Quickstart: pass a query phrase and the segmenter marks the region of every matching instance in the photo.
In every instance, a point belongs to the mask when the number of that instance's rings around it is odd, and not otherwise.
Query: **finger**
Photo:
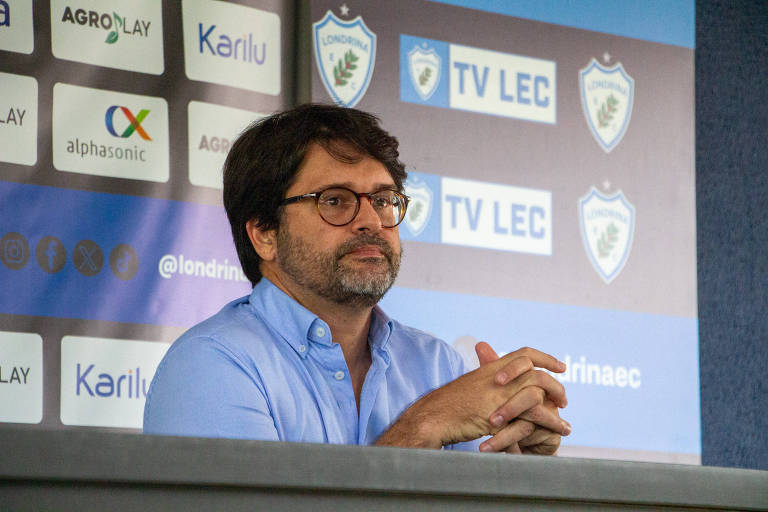
[[[528,357],[518,357],[510,360],[495,374],[494,381],[500,385],[505,385],[529,371],[533,370],[533,363]]]
[[[561,437],[550,430],[536,425],[529,421],[527,422],[534,426],[532,433],[524,438],[519,440],[518,445],[522,448],[526,448],[545,443],[553,436]],[[526,421],[528,420],[519,419],[518,421]]]
[[[521,447],[522,453],[536,455],[555,455],[560,446],[561,438],[559,435],[552,433],[551,436],[546,438],[540,443],[528,446]]]
[[[482,365],[496,360],[500,358],[497,354],[489,344],[485,342],[480,342],[475,345],[475,350],[481,366]]]
[[[540,387],[545,390],[549,399],[556,405],[562,408],[566,407],[568,403],[565,388],[562,383],[561,383],[551,375],[541,370],[535,370],[525,377],[526,385],[534,385]]]
[[[492,437],[484,442],[479,446],[479,450],[483,452],[493,452],[506,451],[512,448],[512,453],[521,453],[518,441],[526,438],[533,434],[535,429],[535,425],[529,421],[523,420],[516,420],[500,430]]]
[[[563,373],[566,369],[566,365],[552,356],[538,350],[529,347],[525,347],[506,355],[505,357],[519,357],[524,356],[529,358],[536,367],[543,368],[558,373]]]
[[[569,422],[559,417],[555,410],[551,410],[543,406],[536,406],[519,415],[519,419],[524,419],[549,429],[563,436],[568,436],[572,431],[572,427]],[[556,425],[554,424],[561,426],[558,428],[553,429],[548,425]],[[558,422],[553,418],[557,418]]]
[[[549,410],[545,407],[540,407],[546,399],[545,391],[541,388],[536,386],[528,386],[517,393],[491,415],[490,422],[493,426],[498,427],[519,416],[551,430],[562,435],[569,435],[572,427],[558,416],[557,412]],[[529,414],[528,410],[538,408]]]
[[[522,454],[522,450],[521,449],[517,443],[512,443],[508,448],[503,451],[509,454]]]

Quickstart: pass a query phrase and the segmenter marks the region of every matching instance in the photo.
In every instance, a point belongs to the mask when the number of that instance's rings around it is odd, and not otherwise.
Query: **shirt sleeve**
[[[259,376],[225,346],[211,338],[199,337],[180,340],[173,344],[157,369],[148,393],[145,405],[143,431],[148,434],[203,437],[218,437],[269,440],[280,440]]]

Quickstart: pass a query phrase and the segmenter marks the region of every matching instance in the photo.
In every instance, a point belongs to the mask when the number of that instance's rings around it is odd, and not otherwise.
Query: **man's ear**
[[[246,230],[250,240],[256,252],[263,261],[271,261],[275,259],[276,255],[276,230],[265,230],[259,226],[257,219],[251,219],[246,224]]]

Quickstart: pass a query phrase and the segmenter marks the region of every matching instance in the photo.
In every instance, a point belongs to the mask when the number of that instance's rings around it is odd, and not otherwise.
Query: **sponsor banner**
[[[437,2],[502,14],[519,18],[523,18],[637,39],[691,48],[695,48],[695,0],[638,2],[617,2],[613,0],[591,0],[587,2],[574,2],[570,0],[553,0],[546,2],[529,2],[502,0],[430,0]]]
[[[551,192],[547,191],[454,178],[442,178],[442,238],[444,243],[468,246],[545,255],[552,255],[552,215]]]
[[[118,69],[160,75],[164,70],[162,3],[155,0],[134,0],[127,2],[116,0],[51,0],[51,21],[52,53],[57,58]]]
[[[60,417],[63,424],[69,425],[142,429],[144,404],[149,386],[159,363],[170,345],[166,343],[116,339],[66,336],[61,339],[61,402]]]
[[[216,0],[182,0],[182,15],[184,38],[184,53],[186,74],[189,79],[231,86],[266,94],[279,95],[281,88],[281,37],[279,16],[274,13]]]
[[[189,180],[194,185],[222,189],[222,168],[231,145],[240,133],[249,125],[265,115],[249,111],[230,107],[195,101],[191,101],[188,105],[188,130]]]
[[[545,255],[552,255],[552,200],[550,191],[534,189],[455,178],[442,177],[423,173],[409,172],[408,179],[404,186],[406,194],[410,199],[408,211],[399,231],[402,239],[482,248]]]
[[[35,49],[35,39],[32,20],[32,0],[0,0],[0,50],[6,50],[10,52],[26,53],[29,54]]]
[[[138,323],[186,327],[205,319],[234,298],[248,294],[251,288],[241,269],[231,238],[230,228],[222,207],[150,198],[80,191],[4,182],[0,182],[0,276],[0,313]],[[34,211],[56,212],[55,220],[48,214],[18,216],[19,211]]]
[[[315,62],[324,87],[333,100],[340,105],[353,108],[363,97],[370,83],[376,61],[376,34],[369,29],[360,15],[349,21],[340,20],[330,9],[322,19],[313,24]],[[349,14],[345,3],[341,8],[343,16]]]
[[[567,363],[567,373],[556,376],[566,388],[570,405],[561,413],[573,426],[573,433],[562,441],[566,445],[697,454],[701,453],[699,401],[698,338],[698,319],[545,303],[394,287],[380,303],[385,312],[400,321],[436,335],[456,347],[472,368],[474,345],[478,340],[488,341],[500,355],[528,345],[550,353]],[[664,418],[663,422],[649,422],[647,418]]]
[[[38,84],[36,78],[0,72],[0,128],[0,161],[33,166],[37,161],[38,95]]]
[[[54,87],[53,102],[53,163],[56,170],[103,176],[160,182],[169,180],[169,155],[168,106],[165,99],[57,83]]]
[[[0,331],[0,422],[6,422],[36,424],[41,422],[43,411],[43,356],[42,339],[39,334]]]
[[[400,34],[400,84],[402,101],[552,124],[557,123],[556,94],[556,63],[552,61]]]

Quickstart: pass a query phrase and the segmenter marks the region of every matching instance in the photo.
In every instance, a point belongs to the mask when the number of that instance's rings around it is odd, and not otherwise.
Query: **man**
[[[398,141],[381,129],[375,116],[352,109],[322,105],[307,105],[260,120],[246,130],[233,145],[224,167],[224,201],[241,265],[254,286],[252,293],[225,306],[222,311],[188,331],[172,345],[157,370],[147,397],[144,420],[145,433],[432,448],[453,448],[553,454],[571,427],[556,412],[567,404],[563,386],[539,367],[558,373],[566,368],[553,357],[528,348],[499,358],[486,343],[477,344],[481,368],[465,374],[461,357],[445,343],[387,317],[376,304],[394,283],[402,256],[397,226],[405,216],[408,200],[402,193],[406,172],[397,152]]]

